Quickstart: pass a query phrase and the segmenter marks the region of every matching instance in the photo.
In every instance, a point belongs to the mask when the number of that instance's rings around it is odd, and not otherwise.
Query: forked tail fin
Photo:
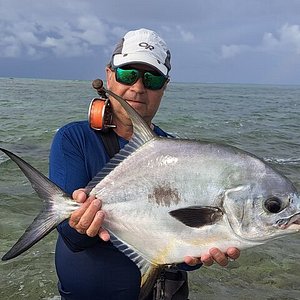
[[[69,201],[70,205],[76,206],[75,202],[71,201],[63,191],[40,172],[16,155],[6,149],[0,148],[0,150],[10,157],[19,167],[31,183],[32,186],[39,196],[43,201],[43,207],[41,211],[24,233],[8,252],[2,257],[2,260],[9,260],[19,255],[27,250],[50,232],[61,222],[69,216],[70,212],[66,208],[66,201]]]

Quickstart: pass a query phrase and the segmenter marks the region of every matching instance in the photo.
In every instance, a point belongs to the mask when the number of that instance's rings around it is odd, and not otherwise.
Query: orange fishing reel
[[[88,112],[88,120],[91,127],[92,128],[96,130],[101,130],[105,131],[109,129],[110,128],[115,128],[116,126],[112,124],[112,110],[110,102],[106,94],[103,90],[104,89],[99,89],[97,85],[93,83],[97,80],[94,80],[92,84],[92,85],[97,91],[100,97],[101,98],[93,98],[90,104]]]

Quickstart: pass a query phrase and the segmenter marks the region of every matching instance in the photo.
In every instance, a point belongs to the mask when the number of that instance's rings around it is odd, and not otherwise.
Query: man
[[[50,156],[50,178],[64,190],[68,193],[73,195],[75,201],[82,203],[81,207],[72,213],[68,221],[62,222],[58,227],[59,234],[56,250],[56,267],[59,280],[59,289],[61,296],[65,299],[73,299],[133,300],[138,299],[140,283],[140,272],[135,264],[109,242],[109,233],[101,227],[106,214],[101,209],[101,199],[87,196],[83,188],[101,170],[109,159],[109,154],[105,148],[105,144],[97,132],[90,127],[87,121],[70,123],[58,131],[53,141]],[[151,123],[159,107],[165,89],[169,81],[170,61],[170,53],[165,43],[155,32],[144,29],[128,32],[117,46],[106,69],[107,88],[125,99],[142,117],[159,136],[168,136],[165,132]],[[131,121],[116,99],[110,98],[113,113],[112,123],[117,126],[113,129],[121,149],[132,136],[133,129]],[[200,258],[190,257],[183,258],[186,264],[185,268],[199,267],[201,263],[208,266],[215,261],[224,267],[228,262],[228,258],[236,259],[239,255],[239,250],[235,248],[229,248],[226,254],[213,247],[209,254]]]

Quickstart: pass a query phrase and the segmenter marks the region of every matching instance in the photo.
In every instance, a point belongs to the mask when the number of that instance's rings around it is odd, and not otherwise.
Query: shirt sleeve
[[[179,263],[181,264],[177,264],[177,266],[180,270],[185,271],[193,271],[199,269],[203,264],[201,263],[194,266],[191,266],[185,263]]]
[[[71,195],[74,190],[86,186],[90,179],[85,166],[86,165],[84,156],[81,150],[83,144],[81,140],[78,136],[74,137],[72,131],[62,128],[56,134],[53,140],[50,153],[49,164],[49,176],[52,181],[64,190],[67,194]],[[57,230],[62,237],[69,248],[74,252],[81,251],[94,245],[101,239],[98,237],[90,237],[84,234],[79,233],[69,225],[68,220],[66,220],[58,225]]]

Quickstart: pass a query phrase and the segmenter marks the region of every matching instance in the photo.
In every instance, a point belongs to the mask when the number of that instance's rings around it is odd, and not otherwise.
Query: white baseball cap
[[[153,67],[167,77],[169,72],[171,68],[170,61],[171,54],[164,40],[154,31],[142,28],[142,29],[131,31],[128,32],[117,45],[112,55],[111,62],[112,67],[120,67],[128,64],[139,63],[146,64]]]

